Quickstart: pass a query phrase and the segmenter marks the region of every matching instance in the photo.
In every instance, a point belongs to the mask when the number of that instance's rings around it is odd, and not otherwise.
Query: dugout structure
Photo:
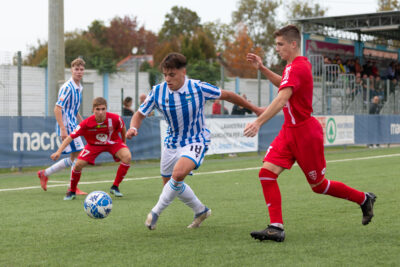
[[[356,77],[351,75],[338,75],[340,72],[336,64],[324,65],[323,56],[334,58],[338,56],[344,61],[348,59],[358,59],[361,65],[369,61],[376,63],[381,77],[385,79],[385,71],[391,62],[400,62],[400,10],[383,12],[342,16],[301,18],[292,21],[301,26],[302,40],[301,48],[303,55],[308,57],[313,65],[313,70],[315,87],[314,100],[314,110],[316,114],[363,114],[368,113],[370,103],[368,94],[372,85],[368,85],[368,90],[359,94],[356,92],[363,91],[357,88]],[[383,106],[380,114],[400,114],[400,92],[395,95],[391,90],[390,94],[385,93],[390,90],[392,85],[384,80],[385,97],[382,102]],[[369,83],[365,80],[364,84]]]

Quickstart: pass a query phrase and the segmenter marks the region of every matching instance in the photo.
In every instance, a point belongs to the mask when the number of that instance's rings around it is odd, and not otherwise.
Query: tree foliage
[[[320,17],[324,16],[327,10],[328,9],[324,8],[317,3],[315,4],[312,0],[306,1],[308,0],[294,0],[285,5],[287,10],[289,10],[289,16],[287,17],[294,18],[303,18],[316,17]]]
[[[246,55],[251,52],[257,54],[263,58],[264,54],[263,49],[260,47],[255,46],[247,31],[247,27],[243,27],[238,33],[234,42],[230,43],[230,42],[226,44],[226,49],[223,55],[227,67],[230,73],[234,76],[245,78],[253,78],[257,77],[257,71],[246,59]]]
[[[107,43],[109,47],[111,47],[114,53],[114,58],[119,60],[124,58],[130,54],[133,47],[138,47],[138,54],[152,54],[157,42],[157,38],[152,32],[145,30],[143,26],[141,27],[138,26],[137,18],[133,17],[125,16],[124,18],[116,17],[110,22],[110,26],[106,29]]]
[[[200,25],[200,18],[197,13],[187,8],[183,7],[173,6],[170,13],[166,14],[164,23],[158,35],[158,36],[161,41],[170,40],[181,35],[189,35],[193,34]]]
[[[400,10],[400,2],[397,0],[378,0],[378,10],[376,11],[385,11]]]
[[[220,68],[219,64],[215,63],[210,63],[204,60],[200,60],[188,65],[187,74],[190,78],[196,79],[207,82],[214,85],[220,80],[220,72],[219,68]]]
[[[238,4],[238,10],[233,12],[232,17],[232,23],[239,26],[244,25],[247,27],[249,36],[256,46],[262,47],[265,52],[271,49],[274,43],[273,32],[277,29],[276,12],[278,7],[280,3],[280,0],[240,0]]]
[[[204,24],[203,25],[203,30],[207,35],[213,42],[215,46],[215,50],[220,52],[221,50],[222,52],[225,48],[225,44],[228,42],[232,42],[234,39],[235,32],[233,27],[229,24],[222,23],[219,21],[215,21],[217,22],[208,22]]]
[[[24,59],[23,63],[24,65],[33,66],[42,66],[44,62],[47,62],[48,48],[48,43],[42,43],[39,39],[38,42],[37,47],[33,46],[30,46],[29,51],[30,51],[26,58]]]
[[[66,35],[65,48],[65,58],[67,66],[77,57],[82,57],[86,62],[86,68],[92,68],[97,69],[101,74],[106,72],[111,73],[117,71],[115,66],[116,62],[113,57],[113,53],[112,49],[108,47],[104,47],[96,43],[91,42],[91,41],[79,32],[74,32]]]

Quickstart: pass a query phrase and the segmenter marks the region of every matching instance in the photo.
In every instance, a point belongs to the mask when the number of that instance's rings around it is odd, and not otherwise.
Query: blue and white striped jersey
[[[68,81],[63,84],[59,91],[58,98],[56,105],[62,107],[62,116],[63,122],[66,128],[68,135],[77,127],[78,123],[77,115],[79,110],[82,99],[82,91],[83,89],[80,83],[79,87],[74,81],[71,77]],[[56,127],[56,131],[59,136],[61,134],[59,126],[57,122]]]
[[[159,110],[163,115],[168,125],[167,136],[163,143],[169,148],[182,147],[189,144],[199,142],[209,144],[210,140],[210,132],[206,127],[204,111],[205,101],[219,98],[221,94],[221,89],[210,84],[196,80],[186,78],[183,86],[178,91],[173,91],[169,89],[166,82],[154,86],[144,102],[139,108],[139,112],[146,116],[155,108]]]

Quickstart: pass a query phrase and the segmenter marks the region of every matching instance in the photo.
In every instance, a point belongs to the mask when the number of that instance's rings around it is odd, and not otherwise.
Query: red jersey
[[[307,58],[302,56],[298,56],[293,61],[293,62],[285,67],[279,89],[280,90],[287,87],[292,87],[292,95],[283,109],[285,119],[284,124],[289,125],[295,125],[311,117],[311,113],[313,112],[312,106],[313,88],[313,80],[311,68],[311,65]]]
[[[95,114],[82,121],[74,131],[70,135],[73,139],[79,136],[83,136],[89,145],[112,145],[116,143],[122,143],[122,140],[119,134],[121,132],[125,125],[122,119],[119,115],[112,113],[107,112],[105,121],[101,123],[97,123],[95,119]]]

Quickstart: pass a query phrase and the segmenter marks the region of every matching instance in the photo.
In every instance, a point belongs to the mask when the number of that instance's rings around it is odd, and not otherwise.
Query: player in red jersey
[[[120,165],[117,171],[116,177],[110,191],[113,194],[117,197],[123,196],[119,190],[119,186],[126,174],[130,166],[131,154],[126,144],[126,130],[125,125],[121,117],[116,114],[107,112],[107,100],[101,97],[93,99],[93,110],[94,114],[81,122],[75,130],[65,139],[56,152],[51,155],[52,160],[57,160],[66,146],[79,136],[84,136],[87,144],[79,155],[76,163],[72,171],[70,187],[63,200],[70,200],[75,199],[77,185],[80,179],[82,169],[89,164],[94,165],[95,160],[100,153],[104,152],[108,152],[113,155],[115,161],[121,161]]]
[[[360,205],[363,213],[362,224],[367,225],[373,217],[373,207],[376,197],[373,193],[365,193],[354,189],[340,182],[329,180],[325,177],[326,163],[324,155],[323,132],[321,125],[312,115],[313,79],[311,69],[311,65],[306,57],[302,57],[300,53],[301,36],[297,27],[290,24],[274,33],[276,49],[281,58],[288,62],[281,77],[263,65],[260,57],[251,53],[247,55],[247,60],[260,70],[275,86],[279,87],[278,95],[261,115],[253,122],[246,125],[244,132],[245,136],[252,137],[256,135],[261,126],[283,109],[284,115],[284,123],[282,129],[267,150],[259,176],[269,213],[270,223],[266,229],[252,232],[251,237],[260,240],[273,240],[279,242],[284,241],[285,235],[283,228],[283,224],[280,192],[277,181],[278,176],[283,170],[291,168],[295,161],[297,161],[313,191],[320,194],[325,194],[349,200]]]

